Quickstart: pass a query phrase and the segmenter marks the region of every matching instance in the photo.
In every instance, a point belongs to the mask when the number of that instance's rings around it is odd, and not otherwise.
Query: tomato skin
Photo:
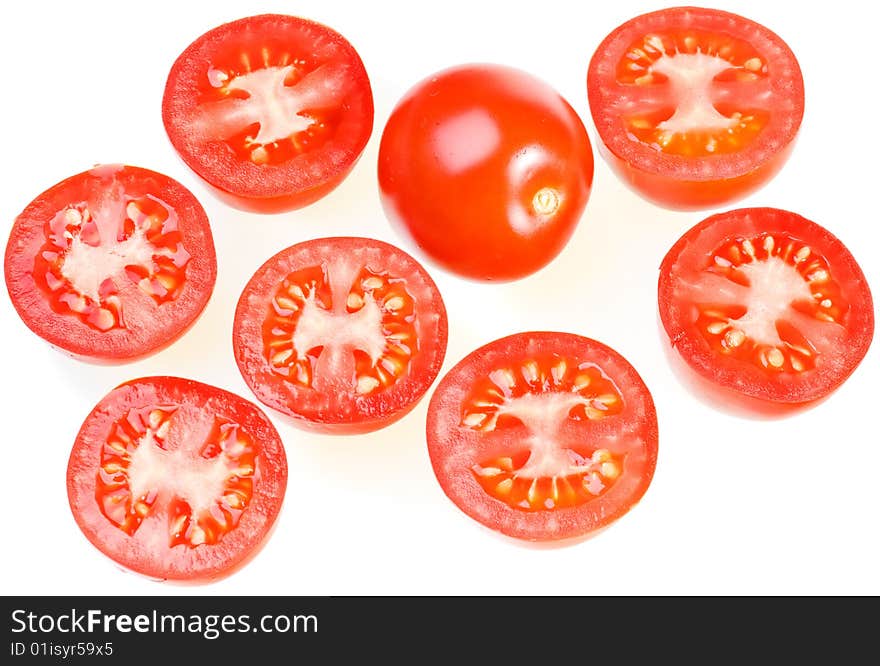
[[[588,68],[587,87],[590,108],[600,140],[598,150],[621,181],[646,200],[672,210],[703,210],[734,202],[760,189],[782,169],[794,148],[804,113],[804,82],[796,56],[780,37],[762,25],[738,15],[714,9],[691,7],[675,7],[647,13],[629,20],[608,34],[593,54]],[[733,153],[694,157],[668,154],[658,146],[644,144],[626,130],[621,114],[637,114],[642,97],[654,105],[661,93],[633,92],[614,78],[613,72],[638,37],[662,31],[703,31],[713,34],[718,41],[739,39],[752,44],[769,71],[769,82],[757,93],[743,93],[743,109],[763,97],[759,105],[769,105],[770,120],[762,132]],[[736,86],[716,81],[711,94],[716,95],[715,103],[736,104],[739,100]]]
[[[580,118],[567,102],[547,84],[522,71],[494,64],[471,64],[449,68],[419,82],[397,103],[386,125],[379,148],[378,175],[382,203],[391,222],[439,266],[458,275],[477,280],[511,281],[536,272],[560,253],[572,235],[588,201],[593,179],[592,147]]]
[[[213,292],[217,269],[215,249],[209,221],[201,204],[187,188],[168,176],[145,168],[128,165],[99,165],[92,169],[69,177],[47,189],[32,201],[16,219],[10,234],[5,253],[4,274],[9,295],[22,321],[35,333],[56,349],[79,360],[99,364],[120,364],[146,357],[163,349],[181,337],[198,320]],[[184,286],[174,302],[162,304],[147,320],[135,322],[134,327],[99,333],[77,319],[55,312],[34,279],[34,261],[46,239],[45,229],[51,219],[68,205],[100,199],[103,192],[118,186],[127,198],[151,197],[161,200],[177,218],[183,245],[190,253]]]
[[[133,379],[118,386],[100,400],[83,422],[72,448],[67,469],[67,493],[73,517],[87,539],[100,551],[125,569],[159,581],[206,583],[231,575],[256,556],[270,535],[284,499],[287,481],[287,462],[283,444],[274,426],[257,406],[230,392],[197,381],[176,377],[158,376]],[[157,550],[156,545],[128,535],[107,520],[96,502],[96,477],[101,453],[114,422],[130,410],[156,405],[181,406],[234,420],[259,444],[260,452],[256,458],[253,496],[234,529],[217,543],[190,548],[179,546]]]
[[[747,398],[741,401],[736,395],[736,407],[755,412],[761,411],[760,402],[793,405],[813,403],[827,397],[852,374],[865,356],[873,338],[874,328],[873,299],[864,274],[853,256],[837,237],[819,225],[793,212],[772,208],[744,208],[711,215],[687,231],[668,251],[660,267],[658,286],[658,306],[662,325],[675,351],[698,377],[719,387],[722,391],[711,398],[721,403],[721,396],[729,392]],[[800,373],[769,374],[757,366],[720,355],[712,350],[695,330],[696,308],[688,299],[679,295],[679,285],[699,270],[698,261],[708,262],[712,252],[726,241],[757,233],[788,234],[828,261],[830,271],[849,307],[842,321],[831,326],[840,331],[840,338],[828,349],[819,348],[816,367]]]
[[[688,211],[698,211],[718,207],[743,198],[763,187],[768,182],[783,168],[797,141],[793,141],[750,172],[731,178],[712,180],[684,180],[661,174],[648,172],[634,167],[630,162],[610,152],[603,144],[597,149],[617,176],[635,192],[648,201],[671,210]]]
[[[351,237],[316,238],[294,245],[275,254],[257,270],[243,290],[235,311],[232,341],[236,361],[243,378],[260,401],[286,417],[296,427],[318,433],[348,435],[367,433],[386,427],[401,419],[414,409],[437,376],[445,356],[448,334],[448,321],[442,297],[431,277],[415,259],[395,246],[374,239]],[[347,269],[362,266],[378,273],[391,274],[393,282],[405,284],[413,303],[407,319],[412,320],[417,343],[407,343],[417,349],[411,354],[406,370],[389,389],[365,396],[353,393],[350,386],[342,380],[328,387],[303,387],[284,379],[267,360],[264,339],[267,313],[272,311],[274,295],[288,274],[319,265],[335,290],[348,287],[348,283],[336,282],[333,265],[334,260],[344,265],[343,272],[351,279],[354,274]],[[340,377],[351,368],[344,366],[345,370],[336,370]],[[347,324],[336,322],[335,327],[342,330]],[[347,347],[343,353],[349,357],[353,350]],[[339,291],[334,291],[333,298],[339,297]]]
[[[177,58],[168,75],[162,103],[163,122],[170,141],[184,163],[198,175],[215,195],[226,204],[244,211],[271,214],[304,207],[322,198],[341,184],[357,163],[372,133],[374,112],[370,80],[357,51],[343,36],[328,26],[300,17],[277,14],[264,14],[242,18],[219,26],[198,37]],[[193,118],[205,98],[204,83],[216,61],[237,66],[236,49],[243,51],[256,50],[249,57],[258,58],[264,45],[280,63],[270,62],[270,66],[301,60],[311,71],[325,67],[337,67],[344,71],[346,89],[334,103],[339,116],[330,122],[332,136],[316,148],[298,146],[296,155],[276,162],[257,164],[238,155],[225,142],[216,137],[202,137],[192,130]]]
[[[493,341],[475,350],[462,359],[440,380],[429,403],[426,427],[427,445],[434,473],[443,491],[458,508],[485,527],[510,537],[531,542],[572,542],[594,535],[623,516],[641,500],[652,481],[658,454],[658,428],[656,410],[650,392],[635,369],[615,350],[597,341],[574,334],[549,331],[533,331],[514,334]],[[596,429],[585,430],[569,419],[554,424],[553,444],[561,448],[598,445],[604,438],[617,439],[624,433],[637,443],[628,447],[620,477],[609,493],[579,506],[559,507],[552,511],[521,511],[487,494],[474,479],[473,463],[482,463],[480,456],[513,456],[529,439],[521,424],[511,430],[513,434],[482,433],[483,437],[476,437],[464,428],[464,407],[473,388],[481,378],[500,368],[513,367],[519,362],[540,356],[555,355],[569,360],[569,373],[575,366],[572,361],[594,368],[612,381],[622,400],[623,412],[598,422]],[[546,413],[549,409],[532,407],[529,411]],[[520,387],[511,390],[513,396],[523,395]]]
[[[658,316],[657,325],[663,354],[673,375],[687,391],[705,405],[719,412],[741,418],[767,420],[780,420],[815,407],[830,396],[802,402],[777,402],[751,396],[732,388],[722,385],[698,372],[687,363],[668,337]]]
[[[219,200],[231,207],[247,212],[270,215],[295,210],[309,205],[321,199],[339,186],[351,172],[355,165],[356,161],[349,166],[332,177],[327,179],[322,185],[288,195],[275,197],[255,198],[243,197],[217,187],[205,180],[206,186]]]

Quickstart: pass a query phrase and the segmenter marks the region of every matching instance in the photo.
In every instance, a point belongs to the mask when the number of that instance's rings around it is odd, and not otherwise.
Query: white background
[[[706,214],[669,212],[644,202],[621,185],[598,156],[592,198],[570,244],[550,266],[531,277],[505,285],[474,284],[427,265],[445,297],[451,331],[444,372],[473,348],[503,335],[527,329],[565,330],[593,337],[615,347],[639,370],[654,395],[660,421],[660,453],[654,481],[639,505],[611,527],[587,541],[560,547],[530,546],[499,536],[466,517],[444,496],[431,471],[424,438],[426,399],[404,420],[382,431],[352,438],[301,433],[272,415],[286,445],[290,470],[286,502],[271,540],[250,565],[220,582],[196,588],[156,582],[120,570],[86,542],[70,515],[64,477],[70,448],[83,417],[112,386],[139,376],[176,373],[252,397],[235,366],[230,341],[234,304],[251,273],[275,251],[302,240],[325,235],[367,235],[397,244],[424,259],[390,228],[379,205],[375,170],[380,133],[395,102],[412,84],[441,68],[470,61],[490,61],[522,67],[556,87],[581,115],[596,146],[584,88],[589,57],[602,38],[622,21],[660,6],[651,2],[411,3],[331,1],[259,2],[215,0],[209,3],[29,2],[4,5],[0,22],[3,146],[0,215],[3,238],[26,203],[55,182],[99,163],[125,162],[165,172],[189,187],[204,204],[212,223],[220,263],[216,290],[199,323],[172,347],[141,362],[107,368],[74,361],[51,348],[22,325],[4,292],[0,305],[3,345],[0,588],[2,594],[510,595],[880,594],[878,399],[880,395],[880,346],[876,342],[855,374],[829,400],[807,411],[772,420],[735,415],[708,403],[681,383],[664,353],[656,312],[657,267],[670,244]],[[371,77],[376,109],[374,132],[359,164],[340,188],[304,210],[270,216],[240,213],[215,200],[177,158],[163,130],[159,109],[165,78],[174,59],[195,37],[222,22],[266,11],[294,13],[326,23],[345,35],[360,53]],[[779,33],[797,54],[805,77],[807,104],[800,139],[788,164],[772,183],[739,204],[787,207],[829,228],[851,249],[880,298],[880,222],[877,210],[878,108],[875,22],[860,19],[862,3],[777,3],[741,1],[716,4],[759,21]]]

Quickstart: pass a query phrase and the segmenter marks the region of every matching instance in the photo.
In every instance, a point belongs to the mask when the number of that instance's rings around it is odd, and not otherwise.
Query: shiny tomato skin
[[[388,218],[436,264],[458,275],[477,280],[511,281],[536,272],[560,253],[574,231],[588,201],[593,179],[592,147],[582,122],[569,103],[547,84],[524,71],[496,64],[469,64],[443,70],[413,86],[396,105],[384,129],[379,150],[378,174],[381,197]]]
[[[182,160],[201,178],[218,198],[234,208],[257,213],[276,213],[300,208],[319,200],[337,187],[354,168],[372,133],[374,113],[371,83],[358,52],[343,36],[328,26],[303,18],[280,14],[262,14],[239,19],[219,26],[198,37],[177,58],[168,74],[162,104],[163,122],[170,141]],[[287,124],[286,131],[277,131],[261,139],[261,133],[269,127]],[[283,107],[284,116],[271,117],[270,112]],[[297,97],[297,85],[307,85]],[[278,74],[277,82],[271,78],[272,71]]]
[[[599,152],[620,179],[647,200],[671,210],[688,211],[697,211],[715,208],[741,199],[758,190],[773,178],[785,165],[796,143],[795,139],[785,147],[764,161],[761,165],[742,175],[714,180],[685,180],[658,173],[652,173],[636,168],[627,160],[612,153],[603,145],[598,148]]]
[[[137,378],[120,385],[103,397],[85,419],[72,446],[67,471],[67,489],[71,513],[85,536],[99,551],[125,569],[155,580],[204,584],[230,575],[250,561],[267,542],[283,502],[287,481],[287,462],[284,446],[273,424],[256,405],[230,392],[199,382],[179,377],[160,376]],[[189,534],[174,534],[171,526],[188,494],[198,494],[199,477],[212,474],[205,461],[216,461],[228,443],[214,443],[210,436],[229,432],[246,437],[252,451],[248,453],[249,470],[227,468],[227,483],[233,487],[212,495],[215,513],[224,491],[228,497],[246,497],[246,502],[234,511],[224,504],[224,520],[235,524],[220,528],[223,537],[214,542],[191,543],[198,521],[191,521],[186,527]],[[137,522],[132,488],[135,464],[141,465],[140,478],[149,477],[143,493],[151,505],[141,521]],[[139,449],[162,448],[156,456],[168,458],[157,474],[150,475],[150,465],[157,465],[157,458],[137,459]],[[128,511],[119,514],[129,523],[111,521],[114,491],[120,494]],[[152,409],[164,412],[166,432],[150,423]],[[113,448],[122,445],[127,451],[121,456]],[[230,475],[238,473],[245,483]]]
[[[737,201],[762,187],[782,169],[794,148],[804,113],[804,83],[798,60],[787,44],[774,32],[751,20],[729,12],[699,7],[674,7],[651,12],[633,18],[609,33],[592,55],[588,71],[587,86],[590,109],[599,137],[599,152],[620,179],[646,200],[673,210],[704,210]],[[628,79],[627,68],[642,65],[658,56],[651,42],[663,36],[665,55],[723,58],[730,66],[717,72],[702,95],[730,118],[737,112],[746,116],[757,108],[761,126],[754,134],[739,138],[739,127],[729,131],[736,144],[709,154],[695,143],[718,145],[725,140],[727,129],[707,130],[692,126],[693,144],[679,152],[660,145],[656,132],[649,140],[639,138],[628,123],[647,118],[653,127],[662,118],[668,123],[679,105],[688,100],[665,77],[642,86]],[[633,76],[650,75],[652,68],[643,66]],[[753,76],[754,81],[737,82],[735,76]],[[677,137],[687,144],[687,131]]]
[[[194,195],[179,182],[161,173],[130,165],[100,165],[59,182],[36,197],[15,220],[6,246],[4,270],[6,285],[13,304],[26,326],[57,349],[85,362],[115,364],[129,362],[156,353],[182,336],[197,321],[211,296],[216,279],[217,265],[212,232],[206,213]],[[66,264],[42,260],[55,255],[68,257],[51,239],[62,239],[61,229],[53,229],[64,213],[91,211],[92,223],[97,217],[101,235],[89,237],[86,245],[97,250],[134,237],[126,204],[139,204],[148,212],[166,219],[160,228],[150,228],[146,235],[155,241],[152,262],[140,258],[127,267],[117,263],[112,272],[102,276],[111,279],[121,303],[117,309],[120,325],[101,331],[57,299],[77,294],[67,283],[59,289]],[[131,272],[147,266],[164,280],[172,277],[179,282],[173,298],[153,300],[135,285],[142,274]],[[97,258],[86,256],[76,262],[86,274],[97,264]],[[69,242],[88,235],[67,224]],[[89,305],[94,315],[99,304],[96,300]],[[180,263],[185,256],[183,266],[170,266],[174,261]],[[79,229],[89,225],[80,218]]]
[[[613,524],[639,503],[651,484],[657,462],[659,441],[657,415],[651,393],[636,370],[617,351],[599,342],[579,335],[553,331],[532,331],[513,334],[493,341],[469,353],[444,375],[431,396],[426,427],[427,447],[433,470],[442,490],[461,511],[489,529],[517,539],[534,542],[571,542],[592,536]]]
[[[718,390],[710,392],[711,401],[723,405],[725,394],[732,394],[731,404],[748,412],[762,412],[762,405],[797,406],[815,402],[829,396],[855,371],[870,347],[874,331],[873,298],[864,274],[850,251],[830,231],[794,212],[772,208],[742,208],[711,215],[687,231],[669,250],[661,263],[658,284],[659,319],[675,353],[696,376]],[[771,332],[748,320],[769,311],[774,312]],[[780,338],[771,344],[755,342],[748,333],[752,330]],[[775,268],[764,281],[757,270],[773,258]],[[797,296],[780,304],[778,295],[790,288]],[[787,263],[794,283],[785,277]],[[726,316],[705,315],[717,311]],[[717,325],[715,335],[707,327]]]
[[[354,162],[318,186],[289,195],[260,198],[246,198],[217,187],[210,183],[205,183],[209,190],[221,201],[229,206],[243,211],[261,214],[277,214],[302,208],[319,200],[337,188],[354,168]]]
[[[342,435],[362,434],[387,427],[413,410],[436,378],[445,357],[448,333],[447,315],[442,296],[430,275],[413,257],[393,245],[368,237],[315,238],[284,249],[272,256],[255,272],[241,293],[234,315],[232,342],[236,361],[243,378],[261,403],[286,416],[295,427],[314,432]],[[376,356],[367,358],[370,348]]]

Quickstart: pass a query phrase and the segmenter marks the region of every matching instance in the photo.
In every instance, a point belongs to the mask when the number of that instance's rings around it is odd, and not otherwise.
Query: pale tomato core
[[[34,259],[33,279],[46,295],[54,311],[78,318],[93,328],[102,331],[125,327],[125,315],[120,292],[132,283],[158,305],[176,299],[186,279],[186,269],[191,257],[180,238],[177,216],[172,207],[151,194],[134,199],[126,195],[123,184],[109,177],[104,188],[88,201],[71,202],[55,214],[44,226],[45,241]]]
[[[347,65],[338,62],[316,65],[285,50],[275,51],[264,45],[256,57],[247,50],[242,51],[238,61],[227,65],[212,64],[202,82],[201,101],[193,117],[191,130],[202,140],[222,140],[240,156],[258,164],[276,164],[306,150],[312,150],[323,144],[332,132],[334,108],[339,109],[351,91],[352,79]]]
[[[554,356],[527,360],[515,365],[496,368],[474,386],[462,407],[461,426],[485,433],[523,426],[526,434],[519,451],[480,461],[472,466],[472,472],[484,491],[514,508],[529,511],[551,511],[557,508],[576,506],[600,495],[610,487],[619,476],[625,463],[625,455],[589,442],[570,442],[560,435],[565,420],[598,420],[621,413],[624,407],[620,389],[593,364],[575,362],[564,357]]]
[[[412,356],[418,349],[413,299],[402,279],[387,273],[379,273],[341,258],[291,273],[278,285],[263,325],[263,338],[265,354],[273,372],[298,385],[324,390],[339,384],[339,389],[363,395],[389,388],[406,373]]]
[[[95,499],[107,520],[130,536],[135,534],[148,516],[161,517],[166,531],[153,532],[153,538],[164,540],[158,547],[183,545],[190,548],[216,543],[237,526],[242,513],[252,499],[256,457],[259,451],[256,442],[235,422],[200,411],[192,406],[156,405],[131,410],[115,422],[101,450],[100,464],[96,480]],[[176,428],[203,441],[197,449],[177,447],[180,437],[176,435]]]
[[[696,305],[696,329],[714,350],[724,355],[751,361],[770,373],[797,373],[813,369],[821,349],[833,348],[833,342],[844,335],[843,322],[849,306],[826,260],[812,250],[809,244],[789,234],[780,232],[760,234],[732,239],[715,248],[706,264],[697,271],[683,277],[677,286],[678,294]]]
[[[617,81],[633,89],[632,96],[639,99],[637,111],[623,112],[621,118],[629,135],[663,153],[695,157],[735,152],[751,141],[767,124],[769,117],[770,92],[766,85],[768,69],[760,54],[747,42],[729,36],[695,30],[678,30],[653,31],[632,43],[617,66]],[[736,102],[729,101],[719,92],[718,82],[736,84],[739,96]]]

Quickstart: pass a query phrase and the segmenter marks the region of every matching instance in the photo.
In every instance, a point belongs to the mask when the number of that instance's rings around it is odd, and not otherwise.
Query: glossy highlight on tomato
[[[154,579],[204,582],[229,575],[255,555],[265,541],[280,511],[286,488],[287,466],[285,451],[276,429],[259,408],[235,394],[192,380],[168,376],[139,378],[121,385],[102,398],[82,424],[70,454],[67,473],[67,487],[70,507],[78,525],[93,546],[123,567]]]
[[[125,362],[154,353],[180,337],[202,313],[213,291],[217,270],[213,238],[205,210],[185,187],[168,176],[143,168],[125,165],[102,165],[65,179],[36,197],[15,220],[5,251],[5,280],[12,303],[26,326],[55,347],[81,359],[99,362]]]
[[[378,174],[382,202],[389,220],[434,262],[452,273],[478,280],[510,281],[532,274],[550,262],[566,246],[586,206],[592,186],[593,168],[592,147],[582,122],[570,105],[546,83],[523,71],[495,64],[472,64],[450,68],[420,81],[397,103],[385,127],[379,149]]]
[[[806,403],[827,396],[850,376],[867,353],[874,331],[873,299],[864,275],[854,257],[838,238],[817,224],[793,212],[770,208],[745,208],[712,215],[685,233],[668,252],[661,266],[658,288],[659,317],[674,349],[697,375],[725,389],[764,401],[789,404]]]
[[[429,403],[427,425],[428,450],[436,477],[447,496],[467,515],[489,528],[509,536],[530,541],[553,541],[587,536],[621,518],[641,499],[653,478],[658,452],[657,418],[651,394],[634,368],[618,352],[592,339],[561,332],[523,332],[496,340],[470,353],[441,379]]]
[[[260,401],[291,418],[298,427],[322,432],[351,434],[373,431],[391,424],[412,410],[436,378],[445,356],[448,326],[445,306],[436,285],[421,265],[405,252],[389,244],[373,239],[349,237],[313,239],[280,251],[259,268],[243,290],[234,316],[233,347],[241,375]]]
[[[296,16],[264,14],[225,23],[200,36],[179,55],[168,75],[162,105],[163,122],[170,141],[185,163],[226,203],[245,210],[270,213],[298,208],[318,200],[339,185],[356,164],[371,134],[374,111],[370,81],[357,51],[343,36],[327,26]]]
[[[590,108],[600,139],[600,151],[622,181],[648,200],[671,209],[705,209],[738,200],[767,183],[785,164],[793,147],[804,114],[804,84],[798,61],[788,45],[776,34],[756,22],[729,12],[695,7],[675,7],[641,15],[616,28],[599,45],[590,62],[587,81]]]

